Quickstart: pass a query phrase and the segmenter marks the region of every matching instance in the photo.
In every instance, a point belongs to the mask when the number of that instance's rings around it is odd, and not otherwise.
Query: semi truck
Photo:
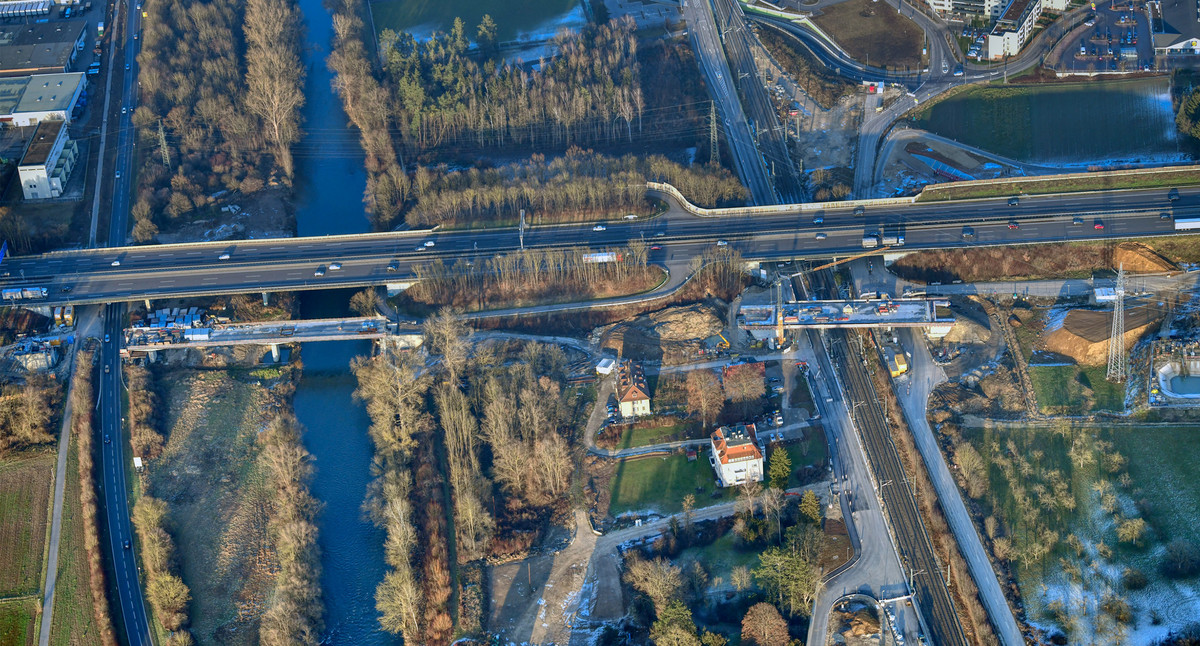
[[[0,290],[0,299],[5,300],[27,300],[45,298],[48,294],[48,289],[43,287],[34,287],[30,288],[11,288]]]
[[[1175,230],[1179,231],[1182,230],[1191,230],[1200,229],[1200,217],[1193,217],[1191,218],[1177,218],[1174,220]]]

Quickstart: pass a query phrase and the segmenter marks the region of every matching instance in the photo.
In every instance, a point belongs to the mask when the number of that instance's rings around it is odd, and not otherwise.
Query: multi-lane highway
[[[682,0],[684,13],[693,47],[701,70],[709,87],[709,92],[723,121],[726,140],[740,179],[749,190],[753,202],[757,204],[776,204],[778,200],[761,157],[754,142],[754,137],[733,84],[733,74],[730,70],[709,0]]]
[[[863,233],[902,231],[906,239],[904,250],[1105,239],[1173,234],[1172,217],[1200,216],[1200,189],[1181,190],[1181,200],[1169,202],[1165,188],[1097,193],[1023,197],[1018,205],[1009,205],[1007,198],[868,207],[859,217],[847,203],[833,203],[819,210],[787,210],[779,215],[695,217],[675,207],[660,217],[632,222],[612,222],[602,231],[595,231],[590,224],[538,227],[525,231],[526,248],[615,247],[640,239],[650,246],[649,261],[686,273],[693,258],[723,240],[748,259],[833,256],[862,251]],[[0,269],[0,287],[46,286],[50,293],[43,303],[101,303],[159,297],[334,288],[399,283],[412,280],[417,267],[440,259],[446,262],[462,259],[481,260],[520,248],[516,229],[490,229],[473,231],[411,232],[64,251],[6,259]],[[964,240],[964,227],[969,227],[975,236]]]
[[[105,335],[100,352],[100,425],[103,436],[100,464],[100,489],[104,519],[103,545],[110,555],[110,569],[117,594],[114,609],[119,617],[116,625],[124,643],[133,646],[153,644],[140,578],[130,517],[126,472],[130,468],[124,431],[120,346],[125,309],[123,304],[116,302],[104,307],[102,328]],[[132,38],[140,27],[140,13],[130,0],[116,4],[116,20],[123,18],[124,49],[117,136],[116,156],[113,162],[113,191],[108,236],[109,247],[123,245],[126,239],[134,159],[132,117],[137,91],[137,53],[139,40]],[[109,298],[90,301],[100,303],[122,300]],[[114,253],[110,251],[93,249],[85,253]],[[64,284],[53,285],[61,296]],[[45,265],[43,271],[54,271],[54,265]]]

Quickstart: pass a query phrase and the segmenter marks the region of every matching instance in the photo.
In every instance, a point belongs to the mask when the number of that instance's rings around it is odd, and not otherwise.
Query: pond
[[[489,14],[496,23],[499,41],[524,40],[540,40],[553,35],[561,28],[576,30],[586,23],[587,19],[579,0],[524,0],[517,2],[506,0],[381,0],[370,4],[376,32],[386,29],[409,32],[418,38],[426,38],[434,31],[449,31],[456,17],[463,18],[468,38],[473,38],[483,15]]]
[[[983,150],[1024,162],[1071,166],[1092,164],[1179,161],[1188,158],[1179,148],[1171,103],[1169,78],[1147,78],[1143,79],[1043,85],[976,86],[930,105],[916,113],[916,126]]]

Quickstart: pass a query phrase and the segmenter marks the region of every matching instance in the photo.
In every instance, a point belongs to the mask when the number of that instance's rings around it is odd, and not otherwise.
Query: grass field
[[[872,66],[894,69],[915,68],[920,66],[923,32],[913,21],[898,14],[888,6],[867,0],[850,0],[821,10],[821,14],[812,20],[829,35],[856,60]]]
[[[691,425],[687,424],[673,424],[652,428],[629,428],[624,431],[615,448],[620,449],[645,446],[684,439]]]
[[[40,594],[43,556],[44,554],[55,457],[50,451],[15,455],[0,464],[0,597]]]
[[[50,639],[51,646],[92,646],[98,643],[88,578],[89,574],[84,546],[84,530],[80,498],[80,486],[78,466],[78,444],[72,441],[69,452],[62,514],[59,558],[55,592],[55,600]]]
[[[796,472],[800,469],[807,466],[820,466],[825,463],[827,456],[827,448],[823,432],[819,431],[809,432],[809,437],[801,442],[786,445],[785,448],[791,461],[792,473],[789,479],[788,488],[792,488],[800,485]]]
[[[689,548],[682,551],[675,561],[681,564],[691,561],[701,562],[709,574],[710,580],[716,577],[720,577],[728,583],[730,573],[735,567],[743,566],[753,569],[759,565],[759,550],[742,548],[733,532],[729,531],[708,545]]]
[[[922,202],[944,200],[995,197],[1023,194],[1051,194],[1088,191],[1190,186],[1200,185],[1200,170],[1195,170],[1131,175],[1109,174],[1096,174],[1092,176],[1065,178],[1057,178],[1053,175],[1008,183],[996,183],[980,182],[963,186],[927,185],[916,200]]]
[[[35,599],[25,598],[0,602],[0,646],[21,646],[35,644],[36,640],[35,632],[37,605]]]
[[[794,408],[802,408],[808,411],[810,415],[815,414],[816,412],[811,393],[807,380],[801,375],[798,372],[794,380],[795,385],[789,399],[789,407]]]
[[[1200,481],[1197,477],[1197,467],[1200,463],[1200,426],[1144,426],[1140,427],[1111,427],[1104,434],[1129,461],[1129,473],[1148,501],[1149,518],[1157,530],[1166,534],[1164,542],[1180,538],[1194,540],[1200,507]]]
[[[267,516],[272,495],[265,488],[265,471],[258,460],[257,434],[267,424],[269,396],[264,386],[255,386],[248,375],[244,381],[224,372],[181,371],[163,377],[166,439],[164,454],[150,467],[147,493],[169,503],[169,529],[175,540],[181,575],[191,592],[190,614],[192,631],[199,644],[257,644],[257,619],[273,582],[274,558],[267,533]]]
[[[1030,366],[1030,375],[1040,408],[1046,413],[1076,415],[1096,411],[1111,411],[1118,412],[1124,410],[1125,389],[1123,384],[1114,384],[1105,380],[1106,367],[1082,367],[1074,365],[1059,366]]]
[[[673,454],[664,459],[656,457],[620,461],[610,485],[611,498],[610,514],[615,515],[632,510],[655,509],[663,513],[674,513],[680,511],[684,496],[690,493],[695,495],[697,508],[732,499],[729,494],[715,499],[712,494],[720,490],[716,485],[715,475],[707,460],[706,453],[702,453],[694,462],[688,462],[684,454]]]

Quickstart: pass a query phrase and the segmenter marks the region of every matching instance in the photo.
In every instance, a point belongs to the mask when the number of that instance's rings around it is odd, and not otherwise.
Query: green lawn
[[[17,454],[0,463],[0,597],[39,594],[42,582],[42,563],[48,527],[48,518],[55,458],[53,453],[42,451]]]
[[[735,567],[744,566],[752,569],[758,565],[760,552],[756,550],[746,550],[740,547],[731,530],[711,543],[701,547],[693,547],[682,551],[676,561],[681,564],[690,561],[696,561],[704,565],[709,574],[710,578],[720,577],[728,583],[730,573]]]
[[[80,486],[78,466],[78,443],[72,440],[68,457],[62,519],[58,571],[55,590],[55,600],[50,639],[51,646],[90,646],[99,642],[95,629],[93,609],[88,579],[89,575],[87,560],[84,548],[84,529],[80,499]]]
[[[1082,367],[1074,365],[1059,366],[1030,366],[1030,375],[1040,407],[1047,414],[1084,414],[1094,411],[1124,411],[1125,388],[1123,384],[1112,384],[1105,379],[1106,367]]]
[[[666,426],[650,428],[627,428],[622,434],[616,448],[621,449],[644,446],[686,439],[691,424],[672,424]]]
[[[815,414],[815,408],[813,404],[813,400],[807,380],[801,374],[797,373],[795,380],[795,385],[789,399],[789,406],[792,408],[802,408],[808,411],[810,415]]]
[[[1128,471],[1141,495],[1147,499],[1148,516],[1156,530],[1166,534],[1164,542],[1182,538],[1193,540],[1200,507],[1200,480],[1197,476],[1200,459],[1200,425],[1190,427],[1178,426],[1114,427],[1103,432],[1103,436],[1113,441],[1115,448],[1129,460]]]
[[[34,634],[36,623],[36,603],[33,598],[20,599],[0,602],[0,646],[20,646],[36,643],[36,638]]]
[[[664,513],[674,513],[680,511],[684,496],[690,493],[695,494],[697,508],[733,498],[731,494],[715,498],[711,495],[718,490],[714,473],[708,462],[706,452],[701,452],[695,461],[689,462],[684,454],[672,454],[665,459],[655,457],[620,461],[610,485],[610,514],[615,515],[632,510],[655,509]]]
[[[808,438],[800,442],[789,444],[784,447],[791,461],[792,473],[789,479],[788,488],[801,486],[795,472],[806,466],[813,465],[821,466],[825,463],[827,456],[827,448],[823,432],[819,431],[810,431]]]

